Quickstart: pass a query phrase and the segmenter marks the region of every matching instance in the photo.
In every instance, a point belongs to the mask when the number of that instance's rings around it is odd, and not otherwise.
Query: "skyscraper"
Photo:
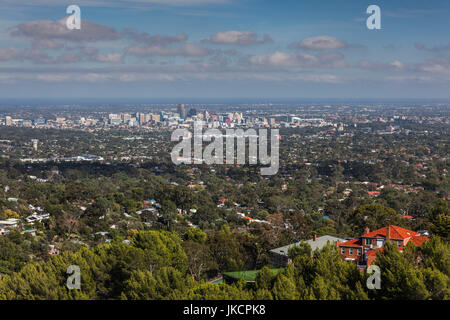
[[[147,123],[148,121],[149,123],[150,116],[148,114],[140,113],[139,112],[138,117],[139,123],[141,126]]]
[[[151,120],[155,122],[160,122],[161,116],[158,114],[151,114]]]
[[[178,104],[177,107],[177,111],[180,115],[180,118],[185,119],[186,119],[186,114],[185,105],[183,104]]]
[[[123,123],[127,124],[128,122],[129,121],[130,121],[132,117],[131,118],[131,114],[127,113],[123,113],[125,114],[122,114],[122,119]]]
[[[195,108],[191,108],[188,113],[187,115],[188,117],[192,117],[196,115],[197,114],[197,110]]]

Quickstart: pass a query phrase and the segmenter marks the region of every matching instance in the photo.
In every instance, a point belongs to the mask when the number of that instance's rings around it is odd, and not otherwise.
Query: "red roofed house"
[[[386,241],[390,241],[396,244],[401,252],[410,241],[419,246],[424,242],[429,240],[429,238],[425,236],[421,236],[419,233],[393,225],[389,225],[389,226],[370,232],[369,228],[366,227],[365,234],[360,237],[349,240],[345,242],[337,242],[337,246],[339,249],[342,260],[353,261],[361,267],[369,267],[376,257],[376,252],[380,250],[382,253],[382,247]]]

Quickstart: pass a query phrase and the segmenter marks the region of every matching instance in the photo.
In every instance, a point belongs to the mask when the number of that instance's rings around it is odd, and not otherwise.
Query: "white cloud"
[[[176,48],[171,48],[164,46],[159,45],[149,46],[134,46],[130,47],[125,51],[129,54],[140,56],[180,56],[199,57],[208,55],[211,51],[207,49],[190,43],[186,43],[181,46]]]
[[[108,53],[102,54],[104,53],[98,53],[94,58],[95,61],[100,62],[105,62],[116,63],[121,62],[123,58],[123,54],[119,53]]]
[[[21,55],[20,49],[19,51],[18,49],[11,47],[2,47],[4,48],[0,48],[0,61],[7,61],[19,58]]]
[[[358,67],[362,69],[366,69],[378,71],[397,71],[395,72],[406,71],[409,67],[404,63],[398,60],[395,60],[390,62],[384,63],[386,62],[373,61],[363,60],[358,63],[357,66]]]
[[[397,71],[401,71],[406,69],[406,65],[403,63],[397,60],[390,62],[388,65],[393,68],[393,69]]]
[[[16,83],[20,81],[33,81],[53,83],[73,82],[86,83],[98,83],[115,81],[118,82],[127,82],[150,81],[170,81],[181,80],[181,77],[168,74],[155,73],[151,74],[143,73],[98,73],[94,72],[86,73],[65,73],[0,73],[0,83]]]
[[[124,37],[132,40],[142,45],[144,44],[149,46],[154,45],[159,45],[163,46],[174,43],[178,43],[187,41],[188,37],[185,33],[181,33],[174,36],[166,36],[157,34],[151,35],[145,32],[141,32],[131,29],[125,29],[123,33]]]
[[[250,62],[255,65],[267,66],[274,67],[289,67],[310,66],[316,64],[318,59],[314,56],[305,54],[297,55],[299,54],[287,53],[278,51],[271,54],[257,55],[250,57]]]
[[[329,36],[318,36],[304,39],[299,42],[291,44],[291,47],[303,49],[314,50],[324,50],[337,49],[346,48],[349,46],[348,43],[335,37]]]
[[[258,35],[251,31],[242,31],[231,30],[223,32],[219,32],[213,35],[208,39],[203,41],[205,42],[217,44],[226,44],[241,45],[243,46],[248,45],[261,44],[270,42],[274,42],[273,41],[268,34],[264,35],[262,39],[258,41]]]
[[[46,40],[54,40],[78,42],[91,42],[117,40],[123,36],[113,28],[91,22],[87,20],[82,20],[81,30],[69,30],[66,26],[67,17],[58,21],[44,20],[37,20],[28,22],[18,25],[16,29],[10,34],[13,36],[20,36],[29,38],[35,41]]]
[[[436,74],[450,75],[450,59],[430,59],[421,64],[418,65],[417,68],[420,71]]]
[[[64,63],[73,63],[82,61],[82,59],[80,55],[74,52],[67,52],[58,57],[57,62]]]
[[[305,68],[342,68],[348,66],[343,55],[339,53],[327,53],[318,55],[287,53],[278,51],[274,53],[252,56],[248,59],[252,65],[259,66],[263,68],[292,68],[296,67]]]
[[[401,76],[389,76],[385,78],[390,81],[403,83],[406,82],[433,82],[438,80],[432,77],[428,76],[408,75],[403,75]]]

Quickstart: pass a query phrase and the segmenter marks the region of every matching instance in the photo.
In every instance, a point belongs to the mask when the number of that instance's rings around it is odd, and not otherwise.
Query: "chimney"
[[[386,228],[386,242],[389,241],[390,241],[390,228],[389,224]]]
[[[317,236],[318,235],[314,234],[314,239],[312,240],[317,241]]]
[[[364,234],[368,234],[370,231],[371,230],[367,227],[366,226],[364,233]]]

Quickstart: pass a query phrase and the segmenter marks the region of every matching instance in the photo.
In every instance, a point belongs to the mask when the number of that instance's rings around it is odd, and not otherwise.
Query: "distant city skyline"
[[[344,1],[325,0],[321,1],[217,0],[82,0],[78,1],[52,0],[23,1],[0,0],[0,105],[8,100],[50,99],[61,100],[92,99],[109,100],[129,98],[133,99],[168,100],[172,103],[184,103],[244,98],[256,102],[273,102],[294,99],[392,99],[421,99],[450,100],[450,39],[448,33],[450,26],[450,2],[442,0],[376,1],[366,3],[354,0]],[[67,30],[65,26],[66,7],[73,4],[81,6],[81,30]],[[381,7],[382,30],[368,30],[366,26],[366,8],[373,3]]]

